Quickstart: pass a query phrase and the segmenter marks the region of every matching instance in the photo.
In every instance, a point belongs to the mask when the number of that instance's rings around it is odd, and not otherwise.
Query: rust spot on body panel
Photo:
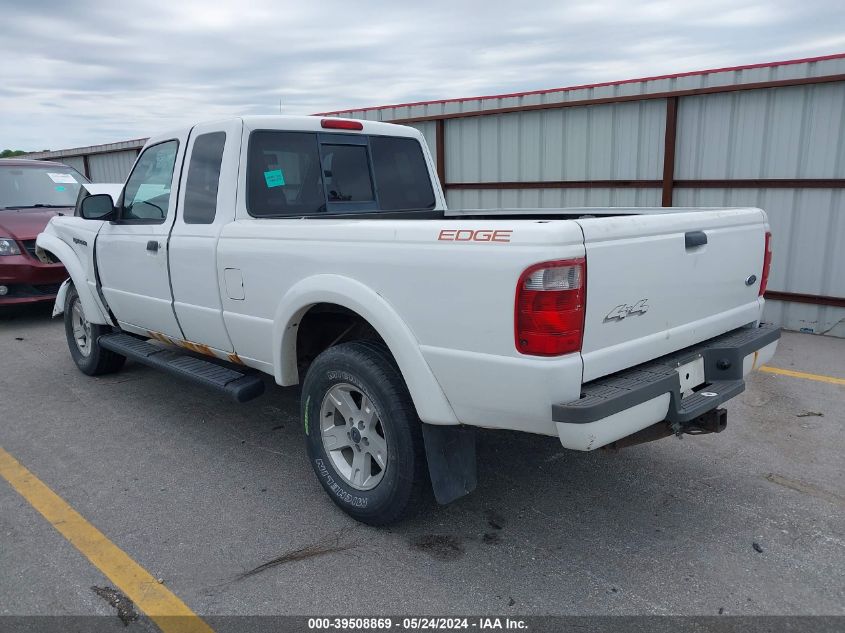
[[[208,356],[216,357],[216,354],[206,345],[189,341],[185,341],[183,340],[178,343],[183,347],[191,351]]]
[[[207,345],[170,337],[159,332],[152,331],[148,331],[149,336],[156,340],[164,343],[178,346],[200,354],[212,357],[217,357],[218,355]]]

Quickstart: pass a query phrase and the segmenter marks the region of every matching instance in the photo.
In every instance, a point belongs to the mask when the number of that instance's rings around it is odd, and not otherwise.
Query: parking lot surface
[[[69,358],[62,321],[50,319],[48,307],[0,315],[0,446],[198,614],[696,614],[845,614],[845,385],[768,373],[753,374],[745,393],[728,404],[728,428],[723,434],[662,440],[617,452],[572,453],[562,449],[556,439],[506,432],[479,432],[479,487],[473,494],[447,507],[430,505],[416,518],[386,529],[368,528],[349,519],[324,495],[306,459],[296,389],[280,389],[268,379],[268,394],[243,406],[132,362],[120,373],[94,379],[80,373]],[[0,479],[0,614],[117,614],[92,587],[109,587],[111,582],[8,484]],[[845,340],[785,332],[772,366],[845,379]]]

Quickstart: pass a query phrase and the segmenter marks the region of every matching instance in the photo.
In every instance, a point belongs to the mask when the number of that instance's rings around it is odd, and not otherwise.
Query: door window
[[[124,220],[135,220],[147,223],[163,223],[167,216],[169,204],[173,174],[179,142],[173,139],[148,148],[142,153],[133,170],[125,187],[120,218]]]

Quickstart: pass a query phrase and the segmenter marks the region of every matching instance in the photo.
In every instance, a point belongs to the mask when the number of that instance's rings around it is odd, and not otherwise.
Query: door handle
[[[146,247],[147,251],[154,252],[152,253],[157,253],[158,249],[159,249],[159,245],[158,241],[154,240],[150,240],[149,242],[148,240]]]
[[[703,231],[691,231],[685,233],[685,245],[686,249],[692,248],[705,245],[708,243],[707,234]]]

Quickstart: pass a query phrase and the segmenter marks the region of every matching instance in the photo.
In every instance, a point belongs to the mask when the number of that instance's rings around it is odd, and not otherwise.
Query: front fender
[[[105,309],[96,294],[94,280],[89,281],[84,268],[75,252],[64,242],[56,236],[43,232],[38,235],[36,242],[37,247],[49,252],[64,265],[78,293],[86,318],[92,323],[110,325],[112,324]],[[68,288],[63,284],[64,291],[58,295],[54,315],[63,313],[63,304],[59,306],[59,299],[63,300]]]
[[[386,343],[397,363],[406,383],[420,418],[430,424],[459,424],[452,408],[420,350],[418,341],[402,319],[382,296],[360,282],[340,275],[326,274],[307,278],[294,285],[284,296],[277,307],[273,327],[274,371],[276,383],[285,386],[299,383],[296,349],[298,327],[301,319],[310,307],[319,303],[329,303],[339,305],[353,311],[368,321]]]

